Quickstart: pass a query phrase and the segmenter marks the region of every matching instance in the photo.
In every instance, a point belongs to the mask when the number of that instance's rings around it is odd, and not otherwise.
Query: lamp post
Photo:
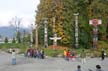
[[[78,48],[78,17],[79,13],[76,13],[74,14],[75,18],[75,48]]]

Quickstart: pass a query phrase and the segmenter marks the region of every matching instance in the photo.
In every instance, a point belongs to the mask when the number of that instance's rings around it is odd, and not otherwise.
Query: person
[[[32,57],[36,58],[37,56],[37,51],[38,50],[34,49],[34,56]]]
[[[27,57],[30,57],[30,47],[27,51]]]
[[[70,50],[66,51],[66,60],[69,61],[70,55]]]
[[[16,63],[16,55],[15,50],[12,50],[12,65],[15,65]]]
[[[96,71],[104,71],[102,70],[100,65],[96,65]]]
[[[44,59],[45,58],[44,55],[44,50],[41,50],[41,58]]]
[[[78,64],[77,69],[76,71],[81,71],[81,66],[79,65]]]
[[[33,50],[30,46],[30,57],[33,57]]]
[[[37,53],[37,58],[41,58],[41,52],[38,48]]]
[[[75,54],[75,50],[73,50],[71,51],[72,57],[73,62],[76,58]]]
[[[66,52],[67,52],[65,48],[64,50],[64,58],[66,61]]]
[[[86,63],[86,54],[84,49],[83,49],[80,56],[82,60],[81,61],[82,63]]]
[[[105,52],[102,48],[101,55],[101,59],[104,60],[105,56]]]

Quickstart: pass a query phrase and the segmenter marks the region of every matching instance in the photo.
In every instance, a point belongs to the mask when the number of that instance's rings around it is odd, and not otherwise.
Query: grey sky
[[[38,3],[39,5],[39,0],[0,0],[0,26],[7,26],[11,24],[7,23],[10,21],[8,20],[12,20],[10,19],[16,16],[19,17],[23,19],[22,22],[23,20],[23,26],[27,27],[30,23],[33,19],[34,21],[35,11],[37,8]],[[25,23],[27,24],[24,24]]]

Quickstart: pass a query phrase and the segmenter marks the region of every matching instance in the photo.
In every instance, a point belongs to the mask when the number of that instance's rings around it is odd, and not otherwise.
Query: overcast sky
[[[20,26],[28,27],[35,19],[34,20],[35,15],[35,11],[37,8],[38,3],[39,5],[39,0],[0,0],[0,26],[10,26],[9,21],[16,16],[17,16],[17,17],[22,19],[22,23],[24,23]]]

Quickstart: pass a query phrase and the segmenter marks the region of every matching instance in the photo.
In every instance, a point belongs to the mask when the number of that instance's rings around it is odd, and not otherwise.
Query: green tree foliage
[[[30,34],[27,34],[25,37],[25,42],[28,43],[30,42]]]
[[[4,42],[7,43],[8,43],[8,37],[5,37],[5,38]]]
[[[21,33],[19,31],[16,36],[18,43],[21,43]]]
[[[39,6],[38,5],[38,9],[36,19],[38,20],[35,22],[39,25],[43,25],[44,28],[43,21],[44,23],[43,19],[46,18],[48,18],[48,30],[49,28],[51,33],[52,31],[52,35],[50,32],[49,36],[50,34],[52,36],[55,32],[59,35],[57,36],[63,37],[61,38],[65,40],[66,35],[65,37],[63,28],[62,24],[63,26],[63,17],[64,19],[63,14],[63,4],[61,0],[43,0],[45,1],[41,0],[40,2],[41,2]],[[42,40],[43,38],[43,36],[40,36],[42,33],[43,35],[43,30],[45,29],[40,29],[42,30],[39,29],[39,39],[41,38]],[[56,26],[55,29],[56,29],[54,32],[53,26],[54,22],[53,24],[53,19],[55,16],[55,22]],[[61,43],[63,43],[63,40],[61,40]],[[41,43],[43,43],[42,41]]]
[[[26,32],[27,31],[23,30],[23,34],[22,43],[25,44],[26,40],[25,41],[26,36]]]
[[[48,18],[48,36],[52,36],[54,32],[53,27],[53,17],[56,17],[56,22],[55,20],[56,25],[56,29],[55,31],[58,35],[58,36],[62,37],[62,38],[59,44],[60,44],[72,47],[74,44],[75,39],[74,37],[75,29],[74,31],[75,22],[74,15],[72,14],[77,13],[79,13],[78,19],[79,23],[78,22],[79,32],[79,46],[82,47],[87,48],[92,46],[92,30],[93,26],[89,25],[89,20],[91,19],[95,19],[93,18],[101,19],[102,21],[102,23],[99,27],[98,25],[99,31],[99,37],[100,39],[98,40],[104,40],[100,38],[105,37],[105,39],[107,35],[107,31],[108,25],[107,27],[108,20],[107,22],[108,16],[108,8],[107,10],[108,5],[108,1],[106,0],[40,0],[40,4],[39,4],[36,16],[36,22],[38,25],[43,24],[43,18]],[[44,36],[43,31],[44,29],[41,28],[41,30],[39,30],[39,38],[40,36],[39,40],[42,41],[43,41],[43,34]],[[48,41],[50,41],[49,39]]]
[[[108,12],[107,8],[108,4],[107,5],[108,1],[106,0],[92,0],[90,5],[88,6],[89,10],[90,10],[92,11],[89,11],[89,15],[91,13],[90,19],[91,17],[91,19],[95,18],[103,20],[102,21],[102,25],[99,26],[99,36],[100,40],[107,40],[106,39],[106,32],[107,28],[106,30],[107,26],[107,24],[108,20],[107,22],[108,16]],[[90,8],[91,8],[92,9],[90,9]],[[103,38],[104,38],[105,39],[103,39]]]
[[[12,40],[12,43],[16,43],[16,41],[14,37]]]

